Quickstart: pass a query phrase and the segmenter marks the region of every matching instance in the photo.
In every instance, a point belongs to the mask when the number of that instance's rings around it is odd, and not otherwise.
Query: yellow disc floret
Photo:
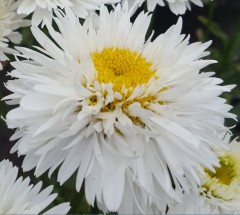
[[[120,92],[123,86],[127,89],[134,89],[137,85],[146,84],[153,75],[154,75],[155,71],[151,68],[152,64],[146,61],[146,59],[139,53],[130,51],[129,49],[109,48],[105,48],[99,53],[92,53],[92,57],[97,74],[97,78],[100,83],[113,83],[113,90]]]
[[[215,173],[211,172],[212,171],[207,171],[210,177],[218,179],[219,183],[226,184],[224,185],[229,185],[236,176],[239,177],[239,165],[237,165],[238,161],[237,159],[232,156],[222,156],[224,157],[220,157],[220,167],[215,167]]]
[[[240,193],[240,159],[231,153],[226,152],[221,156],[219,157],[220,161],[220,167],[215,167],[215,172],[212,172],[208,170],[205,170],[206,175],[204,180],[204,184],[202,186],[202,190],[204,195],[210,196],[227,201],[232,200],[236,194],[239,195]]]

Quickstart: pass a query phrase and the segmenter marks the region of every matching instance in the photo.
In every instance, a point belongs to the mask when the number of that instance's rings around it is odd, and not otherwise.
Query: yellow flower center
[[[204,180],[205,181],[203,185],[202,186],[202,190],[203,194],[208,196],[210,194],[214,197],[228,201],[232,199],[236,192],[239,194],[240,190],[240,161],[235,155],[228,153],[226,153],[222,156],[220,156],[220,167],[215,167],[215,173],[210,171],[211,170],[205,170],[206,174],[206,176]]]
[[[152,64],[146,61],[146,60],[141,54],[136,52],[132,52],[128,49],[110,48],[105,48],[99,53],[92,53],[92,57],[97,74],[97,78],[100,83],[113,83],[113,90],[120,92],[123,86],[128,89],[134,89],[137,85],[146,84],[153,75],[154,75],[155,71],[151,68]]]
[[[235,157],[227,156],[223,156],[225,157],[220,157],[220,167],[215,167],[215,173],[211,172],[212,171],[207,171],[208,175],[213,178],[214,177],[219,180],[219,182],[223,184],[228,185],[231,183],[235,176],[239,176],[239,171],[240,170],[236,169],[236,160],[233,158]]]

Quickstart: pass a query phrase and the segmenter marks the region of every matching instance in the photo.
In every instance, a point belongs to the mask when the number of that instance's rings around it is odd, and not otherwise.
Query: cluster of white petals
[[[70,208],[69,203],[63,203],[54,207],[43,213],[42,213],[53,201],[57,196],[57,194],[51,194],[53,188],[54,187],[50,186],[41,191],[40,190],[42,186],[42,182],[40,182],[34,186],[30,184],[30,178],[23,179],[22,177],[18,178],[18,168],[13,166],[11,162],[7,160],[0,161],[0,214],[61,214],[67,214]]]
[[[155,9],[156,5],[163,6],[161,7],[168,5],[170,9],[173,13],[177,15],[181,15],[185,14],[186,10],[191,10],[191,3],[193,3],[198,6],[202,8],[203,4],[202,0],[145,0],[127,0],[131,3],[129,4],[132,4],[138,1],[139,3],[139,5],[141,5],[146,2],[147,3],[147,7],[149,11],[153,11]]]
[[[219,156],[221,167],[215,167],[215,172],[208,172],[202,176],[200,187],[192,186],[193,189],[190,192],[183,195],[182,203],[173,205],[170,208],[168,212],[170,214],[239,214],[240,212],[240,149],[240,143],[235,139],[230,142],[231,135],[227,134],[223,137],[226,146],[229,146],[229,150],[226,151],[222,150],[217,150]]]
[[[118,0],[17,0],[21,3],[17,11],[20,14],[28,14],[33,13],[32,20],[32,24],[37,25],[39,25],[42,21],[43,25],[44,25],[48,23],[51,23],[52,19],[53,12],[57,10],[59,8],[63,9],[67,8],[71,8],[78,17],[82,18],[86,18],[90,11],[98,10],[100,5],[104,3],[115,3],[120,1]]]
[[[221,86],[222,80],[214,77],[214,72],[201,72],[204,67],[216,61],[201,59],[209,53],[204,51],[211,43],[197,43],[189,44],[189,37],[181,34],[182,23],[181,19],[165,33],[160,35],[153,41],[144,39],[152,16],[141,12],[133,23],[130,21],[132,12],[125,3],[122,8],[119,3],[110,13],[102,4],[98,19],[89,18],[82,25],[72,11],[66,9],[66,15],[56,12],[57,17],[55,18],[59,31],[47,24],[47,29],[53,39],[49,38],[37,27],[32,27],[32,33],[41,46],[34,50],[26,48],[17,48],[21,55],[12,64],[15,69],[9,74],[14,78],[5,85],[13,93],[5,98],[9,104],[20,105],[7,114],[6,120],[9,128],[17,130],[11,140],[18,140],[11,152],[18,151],[19,155],[25,155],[22,168],[26,171],[34,169],[37,177],[49,170],[49,176],[60,166],[58,173],[58,181],[62,184],[77,170],[76,188],[79,192],[85,179],[85,195],[89,204],[94,205],[95,200],[103,211],[117,211],[121,213],[152,213],[165,212],[166,206],[172,200],[181,201],[182,189],[187,192],[189,188],[186,178],[186,173],[192,180],[201,183],[196,170],[202,166],[211,170],[213,165],[218,165],[218,158],[212,147],[223,147],[223,142],[214,134],[228,130],[224,125],[225,118],[235,117],[228,111],[232,108],[225,103],[225,99],[218,97],[224,92],[229,92],[234,86]],[[175,189],[171,186],[175,183]]]
[[[16,31],[18,28],[26,26],[30,24],[29,21],[22,19],[26,16],[22,15],[18,15],[17,13],[17,9],[19,5],[19,2],[15,2],[15,0],[0,0],[0,71],[2,68],[1,61],[9,60],[6,54],[12,54],[17,52],[12,49],[13,48],[9,48],[9,41],[10,41],[16,44],[20,43],[22,39],[22,37],[20,33]]]

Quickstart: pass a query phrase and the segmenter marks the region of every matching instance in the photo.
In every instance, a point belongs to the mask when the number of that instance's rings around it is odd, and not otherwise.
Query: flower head
[[[52,188],[54,187],[50,186],[41,191],[40,191],[43,182],[39,182],[36,186],[30,185],[30,178],[23,179],[23,177],[17,178],[18,172],[18,167],[13,167],[12,163],[7,160],[0,161],[0,214],[38,214],[42,212],[46,207],[50,205],[55,198],[56,198],[57,194],[51,194]],[[45,214],[66,214],[70,208],[69,203],[63,203],[56,206],[44,213]]]
[[[52,19],[52,13],[58,9],[59,8],[64,9],[69,7],[74,11],[75,15],[81,18],[86,18],[89,12],[89,11],[93,11],[99,9],[99,6],[104,3],[115,3],[119,1],[120,0],[19,0],[20,4],[20,5],[17,11],[20,14],[28,14],[33,13],[32,22],[34,25],[38,25],[42,22],[43,26],[47,23],[51,23]]]
[[[122,9],[119,3],[111,13],[105,6],[101,7],[97,28],[92,27],[93,20],[89,19],[82,25],[68,9],[65,16],[58,13],[56,20],[60,33],[48,25],[48,30],[54,42],[35,26],[32,31],[36,39],[42,47],[35,51],[24,48],[18,48],[24,61],[18,60],[12,64],[16,69],[10,74],[16,79],[8,82],[6,87],[14,93],[4,99],[20,106],[7,113],[7,121],[9,128],[18,128],[12,139],[20,139],[11,151],[17,151],[21,155],[26,155],[22,168],[27,171],[36,167],[35,174],[40,175],[49,169],[49,175],[60,165],[58,179],[62,184],[77,170],[76,186],[79,191],[85,178],[85,196],[91,205],[95,200],[109,211],[121,211],[124,202],[129,203],[128,208],[137,208],[141,205],[153,204],[161,210],[165,210],[164,202],[167,194],[171,198],[179,200],[181,193],[180,186],[186,189],[185,176],[187,171],[197,181],[196,167],[203,165],[208,168],[218,163],[217,155],[212,150],[212,146],[222,146],[213,133],[227,129],[223,125],[225,117],[234,117],[228,112],[231,106],[225,104],[225,100],[217,96],[223,92],[231,90],[232,86],[219,86],[222,80],[211,77],[214,73],[210,72],[203,73],[199,70],[216,61],[200,59],[208,53],[204,51],[211,43],[201,43],[188,44],[189,37],[181,36],[182,19],[154,41],[145,39],[151,17],[142,12],[132,24],[130,20],[131,16],[126,4]],[[123,197],[125,189],[133,197],[126,202]],[[170,172],[175,184],[175,191],[172,186]]]
[[[197,191],[191,192],[189,194],[185,194],[183,199],[183,203],[176,206],[177,207],[170,208],[170,214],[174,213],[189,214],[195,213],[200,214],[225,214],[240,213],[240,207],[239,203],[240,199],[240,144],[235,138],[230,144],[230,150],[227,151],[223,150],[217,150],[219,157],[220,162],[220,166],[214,167],[214,171],[204,169],[205,173],[202,177],[202,182]],[[224,140],[229,145],[229,141],[230,135],[227,134]]]
[[[240,144],[235,138],[230,144],[230,150],[228,151],[219,150],[218,153],[219,154],[220,166],[214,168],[214,172],[206,170],[206,174],[203,180],[204,181],[200,189],[201,195],[205,197],[209,204],[214,206],[218,206],[222,211],[227,210],[223,213],[230,212],[240,212],[240,207],[239,203],[240,199]],[[225,138],[228,139],[229,135]]]
[[[5,54],[11,54],[16,53],[13,49],[9,48],[9,41],[10,41],[16,44],[20,43],[22,38],[21,34],[15,30],[21,27],[27,26],[29,23],[28,21],[23,19],[25,17],[22,15],[18,15],[16,11],[19,4],[19,3],[14,0],[0,0],[0,6],[1,4],[0,11],[0,61],[4,61],[9,59],[8,58]],[[0,62],[0,71],[2,68],[2,66]]]

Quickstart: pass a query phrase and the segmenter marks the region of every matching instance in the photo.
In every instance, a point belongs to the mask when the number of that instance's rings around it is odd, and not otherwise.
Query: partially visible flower
[[[204,169],[205,174],[202,177],[202,183],[198,189],[189,193],[185,194],[182,203],[172,207],[170,207],[169,214],[227,214],[240,213],[240,143],[235,138],[230,144],[230,150],[226,151],[218,149],[217,152],[219,156],[220,166],[214,168],[214,172]],[[230,136],[230,135],[227,134],[224,140],[228,145]]]
[[[8,128],[17,128],[12,140],[19,139],[12,150],[26,156],[23,163],[23,169],[27,171],[34,168],[37,176],[48,170],[50,175],[59,165],[58,180],[62,184],[77,170],[76,186],[79,191],[84,180],[86,199],[91,204],[97,203],[107,210],[122,213],[122,209],[129,208],[128,214],[143,205],[148,212],[148,205],[154,205],[164,212],[166,197],[180,200],[182,192],[180,188],[189,189],[185,182],[186,171],[197,181],[196,167],[203,165],[206,169],[218,163],[217,154],[211,150],[213,146],[222,146],[213,133],[228,130],[224,125],[224,119],[234,117],[229,111],[232,107],[226,104],[225,100],[219,97],[223,92],[231,90],[233,86],[220,86],[223,80],[213,77],[214,72],[200,72],[201,69],[216,61],[201,59],[209,53],[205,51],[211,43],[197,43],[189,44],[189,38],[181,34],[182,20],[154,40],[144,40],[152,17],[142,11],[132,24],[131,13],[125,5],[118,4],[113,11],[109,12],[107,7],[102,4],[96,30],[92,24],[92,18],[81,24],[71,11],[66,10],[66,15],[57,12],[55,20],[61,33],[47,24],[48,31],[54,42],[35,26],[31,29],[40,46],[37,51],[25,48],[18,48],[24,61],[17,60],[11,64],[16,68],[10,73],[14,79],[7,82],[7,88],[14,93],[5,98],[11,103],[20,105],[6,115]],[[172,187],[171,176],[176,188]],[[125,198],[125,192],[130,193]]]
[[[43,26],[47,23],[51,23],[52,19],[52,15],[54,11],[55,11],[59,8],[64,9],[69,7],[74,11],[75,15],[81,18],[86,18],[90,11],[98,10],[100,5],[106,3],[112,4],[120,1],[118,0],[50,0],[18,0],[20,1],[20,5],[17,11],[20,14],[27,14],[33,13],[32,20],[32,24],[37,25],[38,25],[42,22]]]
[[[153,11],[155,9],[156,5],[164,6],[167,4],[172,12],[177,15],[181,15],[185,13],[187,9],[190,10],[191,10],[191,3],[193,3],[198,6],[201,7],[203,6],[202,0],[165,0],[167,1],[161,0],[126,0],[129,1],[131,5],[132,4],[137,1],[139,2],[139,5],[141,5],[145,2],[147,2],[147,6],[149,11]]]
[[[30,178],[28,177],[23,180],[23,177],[17,178],[18,172],[18,168],[13,166],[11,162],[7,160],[0,161],[0,214],[38,214],[43,212],[53,201],[56,198],[57,194],[51,194],[53,188],[54,187],[50,186],[41,191],[40,190],[42,186],[42,182],[40,182],[34,186],[30,184]],[[66,214],[70,208],[69,203],[63,203],[54,207],[43,213],[44,214]]]
[[[15,0],[0,0],[0,69],[1,71],[2,67],[1,61],[9,60],[6,54],[12,54],[17,52],[10,48],[9,47],[9,41],[13,42],[13,43],[17,44],[21,42],[22,37],[20,33],[16,31],[18,28],[28,26],[30,21],[22,19],[26,16],[22,15],[18,15],[16,11],[18,7],[19,3],[20,2],[15,2]]]

